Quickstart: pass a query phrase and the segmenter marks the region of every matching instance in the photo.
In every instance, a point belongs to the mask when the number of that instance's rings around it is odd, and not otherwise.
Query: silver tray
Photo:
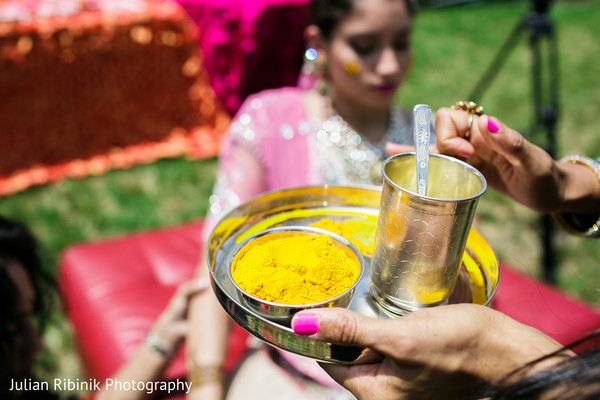
[[[229,256],[244,239],[253,234],[272,227],[291,225],[310,225],[324,218],[329,218],[335,221],[353,220],[364,221],[365,226],[373,225],[373,237],[382,188],[374,186],[304,186],[265,193],[238,206],[223,217],[213,230],[207,248],[207,257],[212,277],[212,287],[220,303],[235,322],[251,334],[271,345],[293,353],[324,362],[349,363],[359,360],[365,349],[321,342],[295,334],[289,326],[279,324],[253,312],[245,303],[229,277]],[[449,303],[473,303],[489,305],[498,285],[500,272],[498,260],[489,243],[473,228],[468,239],[459,279]],[[373,300],[369,292],[370,281],[369,254],[363,253],[366,259],[363,277],[356,288],[350,309],[365,315],[378,318],[392,318],[397,316],[389,313]]]

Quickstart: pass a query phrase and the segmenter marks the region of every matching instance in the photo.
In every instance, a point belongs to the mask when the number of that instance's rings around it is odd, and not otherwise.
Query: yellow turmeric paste
[[[292,235],[278,238],[260,243],[251,248],[236,261],[232,267],[232,277],[239,287],[252,296],[272,302],[287,304],[310,304],[330,299],[349,289],[358,279],[360,267],[356,258],[337,247],[332,239],[326,235]]]
[[[373,252],[376,224],[376,219],[366,219],[351,218],[341,221],[334,221],[329,218],[324,218],[320,220],[310,225],[310,226],[324,229],[337,234],[345,238],[349,241],[353,243],[362,254],[371,257]]]

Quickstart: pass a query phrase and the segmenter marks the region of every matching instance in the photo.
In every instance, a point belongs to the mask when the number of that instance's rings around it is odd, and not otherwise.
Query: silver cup
[[[371,294],[382,307],[396,314],[405,314],[416,309],[445,304],[452,293],[460,271],[462,257],[480,196],[485,192],[487,184],[482,174],[471,166],[455,158],[434,154],[430,155],[429,161],[427,190],[426,195],[419,195],[417,191],[415,153],[403,153],[388,158],[382,165],[384,180],[376,232],[374,253],[371,263]]]

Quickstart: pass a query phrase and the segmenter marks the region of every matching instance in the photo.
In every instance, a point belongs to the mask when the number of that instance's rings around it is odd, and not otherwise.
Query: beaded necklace
[[[388,129],[379,142],[372,143],[362,138],[360,134],[350,127],[348,123],[334,110],[330,116],[316,132],[316,143],[326,180],[330,184],[346,184],[353,183],[382,185],[381,164],[386,157],[385,146],[388,141],[407,144],[411,142],[408,124],[401,118],[400,111],[397,107],[390,107],[390,120]]]

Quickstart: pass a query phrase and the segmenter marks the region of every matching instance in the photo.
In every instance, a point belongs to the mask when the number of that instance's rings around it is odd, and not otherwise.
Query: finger
[[[193,295],[198,293],[203,292],[210,287],[210,278],[206,277],[201,277],[203,278],[195,279],[189,281],[189,288],[187,284],[184,285],[183,294],[184,297],[189,297]]]
[[[173,313],[179,315],[183,314],[187,308],[188,302],[191,296],[205,291],[210,285],[210,279],[206,277],[197,279],[193,279],[183,283],[179,286],[171,299],[167,308],[169,310]]]
[[[492,149],[503,156],[508,162],[514,166],[527,166],[534,160],[535,156],[536,146],[530,143],[517,131],[506,126],[496,119],[487,115],[478,120],[478,127],[486,141]]]
[[[209,286],[211,281],[207,278],[200,278],[191,280],[183,283],[179,286],[169,302],[154,324],[153,330],[160,333],[171,342],[175,339],[178,341],[187,330],[187,324],[185,320],[189,301],[192,295],[205,291]]]
[[[341,385],[352,391],[355,388],[359,388],[363,382],[367,385],[371,384],[377,377],[379,364],[355,365],[345,365],[333,364],[319,363],[320,367],[332,378]]]
[[[394,326],[394,320],[382,320],[375,318],[371,318],[349,310],[340,308],[332,308],[328,309],[315,309],[296,314],[292,321],[292,327],[295,333],[312,337],[317,340],[333,343],[344,346],[368,347],[382,354],[388,354],[397,343],[398,336],[396,332],[398,328]]]
[[[332,364],[326,364],[322,363],[318,365],[333,379],[340,385],[345,386],[345,383],[350,377],[351,366]]]
[[[210,279],[206,277],[202,277],[202,278],[190,280],[179,285],[174,297],[186,299],[195,294],[205,291],[210,285]]]
[[[440,153],[453,156],[459,156],[465,158],[469,158],[475,151],[473,145],[467,140],[464,137],[468,127],[468,114],[461,110],[455,110],[448,108],[440,108],[436,113],[436,145]]]
[[[385,148],[386,153],[391,156],[397,154],[411,152],[415,152],[415,147],[411,145],[405,145],[392,142],[387,142]],[[440,153],[435,144],[429,145],[430,153]]]
[[[411,145],[404,145],[392,142],[387,142],[385,148],[386,153],[391,156],[392,155],[409,152],[413,152],[415,151],[415,147]]]

